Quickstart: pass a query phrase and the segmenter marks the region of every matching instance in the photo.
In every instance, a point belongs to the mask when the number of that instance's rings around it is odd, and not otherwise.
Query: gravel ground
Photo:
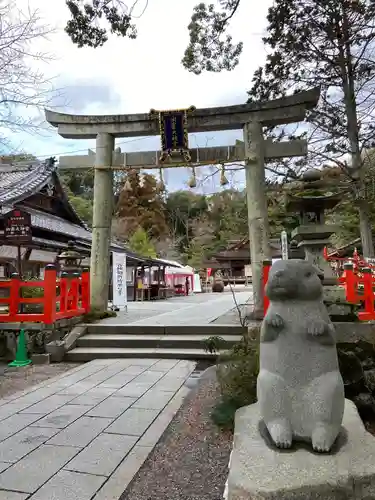
[[[45,380],[60,374],[78,366],[76,363],[61,363],[46,365],[31,365],[21,368],[9,368],[5,363],[0,363],[0,398],[8,396],[18,391],[22,391],[28,387],[39,383]]]
[[[219,395],[214,368],[210,368],[202,375],[196,387],[191,390],[180,409],[140,470],[122,496],[120,500],[222,500],[225,482],[227,478],[229,457],[232,445],[232,435],[221,431],[213,424],[210,418],[210,413]]]

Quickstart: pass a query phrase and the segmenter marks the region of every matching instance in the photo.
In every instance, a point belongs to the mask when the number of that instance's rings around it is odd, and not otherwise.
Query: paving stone
[[[162,435],[181,406],[185,397],[190,392],[188,388],[182,387],[163,410],[142,436],[136,445],[139,446],[154,447],[157,443]]]
[[[49,427],[54,428],[63,429],[69,425],[80,417],[90,409],[90,406],[78,405],[65,405],[46,416],[42,418],[32,426],[45,427]],[[25,414],[19,416],[27,416],[31,417],[31,415]],[[1,432],[1,426],[0,428],[0,434]]]
[[[51,477],[59,471],[77,452],[77,448],[58,446],[43,445],[25,457],[0,474],[0,489],[5,489],[33,493]]]
[[[14,402],[16,402],[20,404],[24,403],[25,404],[31,405],[36,403],[54,394],[56,391],[54,387],[42,387],[42,388],[32,391],[31,391],[12,400]]]
[[[130,359],[129,365],[133,366],[137,366],[141,367],[143,366],[150,367],[154,365],[158,360],[157,359],[137,358],[133,358],[135,359]]]
[[[23,410],[29,406],[31,406],[30,405],[26,403],[8,402],[7,403],[1,406],[0,407],[0,421],[1,421]]]
[[[43,414],[45,415],[52,412],[72,400],[75,397],[71,395],[52,395],[37,403],[25,409],[20,413],[26,413],[30,414],[32,413],[39,414]]]
[[[153,447],[142,447],[136,445],[133,449],[104,485],[93,498],[93,500],[118,500],[146,459],[151,451]]]
[[[165,372],[150,371],[148,370],[138,376],[134,379],[134,383],[153,383],[153,384],[160,380],[165,374]]]
[[[132,365],[127,368],[123,371],[128,375],[138,375],[145,371],[146,370],[148,366],[146,365]]]
[[[183,377],[188,377],[190,374],[194,369],[196,365],[196,363],[183,361],[181,362],[180,362],[168,372],[166,376],[175,376],[180,378]]]
[[[29,494],[18,493],[10,491],[0,491],[0,500],[26,500],[29,496]]]
[[[166,391],[175,391],[179,389],[184,383],[186,379],[186,376],[182,377],[170,376],[169,373],[168,373],[153,386],[153,389],[157,390]]]
[[[85,417],[80,418],[61,431],[49,440],[47,444],[68,446],[83,447],[87,446],[95,437],[113,422],[113,419],[107,418]]]
[[[100,371],[94,374],[89,376],[85,381],[90,382],[88,383],[95,382],[96,382],[96,385],[106,381],[111,378],[115,376],[124,370],[123,366],[114,364],[116,365],[107,367]]]
[[[98,436],[83,450],[66,465],[64,469],[99,475],[109,476],[134,446],[138,438],[135,436],[129,436],[114,434],[103,433]]]
[[[77,397],[71,401],[71,404],[86,405],[94,406],[92,404],[98,404],[107,398],[117,390],[111,387],[105,387],[97,386],[82,394]]]
[[[30,414],[16,414],[2,421],[0,425],[0,441],[1,441],[11,436],[24,428],[40,419],[40,415]]]
[[[153,384],[137,384],[133,382],[131,382],[124,387],[114,393],[114,396],[119,397],[127,397],[138,398],[140,397],[148,391],[152,385]]]
[[[157,391],[152,388],[132,405],[132,408],[138,408],[159,410],[163,409],[171,399],[175,392],[167,392]]]
[[[135,402],[136,398],[119,397],[111,396],[97,406],[95,407],[87,413],[87,416],[100,417],[117,418]]]
[[[0,462],[0,472],[1,472],[7,468],[11,465],[10,463]]]
[[[167,371],[173,368],[178,362],[178,360],[172,360],[174,359],[170,360],[160,360],[155,363],[152,367],[152,370],[161,371]]]
[[[130,408],[113,422],[106,430],[106,432],[134,436],[141,436],[146,430],[159,413],[159,410],[151,410],[135,408],[134,409]]]
[[[36,493],[30,497],[30,500],[91,500],[96,491],[100,488],[107,478],[102,476],[96,476],[63,470],[62,470],[51,479]]]
[[[110,378],[109,378],[102,383],[101,382],[100,387],[108,387],[117,389],[121,388],[134,379],[135,375],[126,373],[126,370],[123,370],[123,371],[116,375]]]
[[[96,387],[95,386],[95,385],[83,382],[79,382],[70,386],[62,388],[61,389],[57,394],[58,395],[68,395],[72,394],[73,395],[78,396]]]
[[[48,440],[58,431],[57,429],[34,427],[26,427],[26,428],[17,433],[0,443],[0,461],[7,462],[16,462]]]

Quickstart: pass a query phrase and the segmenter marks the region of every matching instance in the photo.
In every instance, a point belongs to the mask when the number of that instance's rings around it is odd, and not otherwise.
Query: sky
[[[57,111],[78,114],[108,114],[147,113],[151,109],[171,109],[186,108],[193,105],[198,108],[245,103],[247,96],[246,91],[250,86],[253,73],[265,60],[266,52],[261,39],[266,29],[266,13],[273,0],[243,0],[230,28],[234,41],[244,41],[244,48],[239,66],[232,72],[191,74],[184,69],[180,62],[188,41],[187,27],[194,7],[199,0],[151,0],[143,16],[137,20],[138,39],[132,40],[112,36],[102,48],[76,48],[63,30],[69,15],[65,0],[15,0],[20,9],[38,9],[41,21],[55,29],[47,38],[34,41],[32,47],[33,52],[50,53],[54,58],[45,65],[38,60],[38,69],[51,79],[61,95],[53,103]],[[85,154],[88,148],[95,149],[95,140],[80,141],[64,139],[58,136],[57,130],[46,126],[41,136],[19,133],[12,140],[16,147],[41,158],[71,154]],[[189,134],[190,148],[234,144],[235,140],[242,138],[242,130],[201,134]],[[155,150],[160,148],[160,137],[142,138],[127,142],[126,138],[116,140],[116,146],[125,151]],[[184,188],[190,174],[184,169],[169,169],[164,176],[169,189]],[[203,187],[205,192],[217,190],[218,176],[208,179]],[[143,10],[145,0],[139,0],[139,13]],[[237,184],[243,182],[241,175],[235,179]]]

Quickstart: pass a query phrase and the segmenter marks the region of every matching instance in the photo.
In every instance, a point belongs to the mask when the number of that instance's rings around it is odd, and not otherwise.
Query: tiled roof
[[[57,168],[57,164],[51,160],[34,163],[30,165],[25,165],[14,167],[7,165],[0,165],[0,204],[10,203],[16,203],[24,199],[41,190],[47,184],[50,179],[52,174]]]

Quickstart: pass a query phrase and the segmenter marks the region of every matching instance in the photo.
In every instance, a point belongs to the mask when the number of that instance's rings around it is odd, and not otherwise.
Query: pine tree
[[[139,255],[152,258],[156,258],[156,252],[155,248],[150,240],[146,231],[142,228],[138,227],[129,239],[128,244],[130,249]]]
[[[309,114],[311,159],[319,165],[326,160],[335,160],[351,179],[351,195],[359,211],[360,230],[364,254],[368,257],[374,256],[368,200],[365,195],[365,174],[362,151],[374,143],[373,111],[375,103],[375,61],[374,57],[375,41],[375,0],[275,0],[273,7],[269,8],[267,35],[263,40],[270,51],[265,65],[256,71],[249,94],[250,101],[276,98],[284,95],[292,88],[295,92],[318,86],[322,89],[319,106]]]

